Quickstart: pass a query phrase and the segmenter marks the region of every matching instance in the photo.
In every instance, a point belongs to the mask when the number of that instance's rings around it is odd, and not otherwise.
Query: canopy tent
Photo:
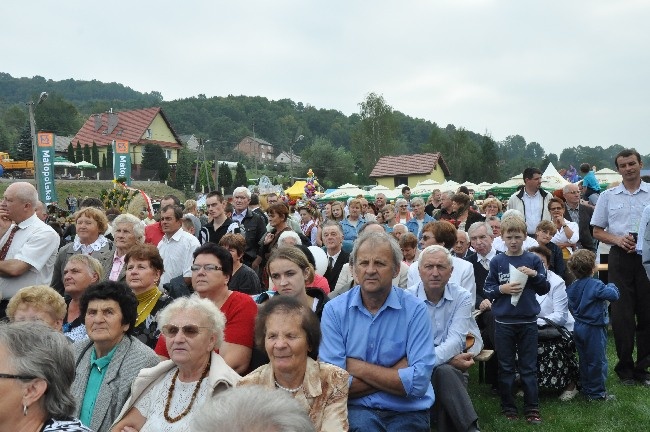
[[[396,190],[392,190],[387,187],[382,185],[378,185],[369,190],[368,192],[373,198],[374,199],[375,198],[377,194],[381,193],[385,195],[388,200],[390,200],[394,199],[401,194],[401,191],[399,192],[394,191]]]
[[[81,161],[77,163],[74,165],[81,170],[88,169],[95,169],[98,167],[93,164],[85,161]]]
[[[544,189],[549,189],[555,190],[560,189],[571,183],[560,175],[554,166],[553,163],[549,163],[546,169],[542,175],[542,183],[541,187]]]
[[[599,170],[594,173],[599,183],[603,183],[608,184],[618,181],[618,182],[622,181],[622,176],[617,172],[608,168],[604,168]]]
[[[417,184],[416,187],[411,190],[411,196],[428,197],[432,193],[434,189],[440,190],[440,183],[435,180],[431,179],[427,179]]]
[[[291,199],[297,199],[301,198],[304,194],[304,188],[306,184],[306,181],[298,180],[300,181],[295,181],[293,185],[284,191],[285,194]]]
[[[353,198],[360,195],[367,199],[373,199],[369,192],[359,188],[355,185],[348,184],[344,184],[333,192],[321,196],[315,199],[320,202],[340,201],[344,201],[349,198]]]

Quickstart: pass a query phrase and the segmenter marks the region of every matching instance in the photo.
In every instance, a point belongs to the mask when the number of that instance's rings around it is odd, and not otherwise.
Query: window
[[[146,131],[146,138],[149,139],[152,137],[152,133],[150,128],[149,127]]]
[[[172,157],[172,151],[170,150],[165,150],[165,156],[167,160],[170,160]]]
[[[408,184],[408,177],[406,176],[395,176],[394,179],[394,186],[396,187],[399,185],[404,184]]]

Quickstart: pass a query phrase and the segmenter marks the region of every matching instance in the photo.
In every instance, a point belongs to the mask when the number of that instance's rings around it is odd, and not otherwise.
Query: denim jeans
[[[373,409],[360,406],[348,405],[349,432],[354,432],[401,432],[405,431],[414,432],[430,432],[429,410],[425,410],[408,412],[400,412],[388,410]]]
[[[497,322],[495,328],[495,348],[498,353],[499,369],[498,378],[502,412],[517,412],[514,397],[514,388],[516,372],[518,370],[520,374],[521,383],[524,393],[524,413],[539,409],[537,378],[537,356],[538,334],[536,322],[519,324],[504,324]]]

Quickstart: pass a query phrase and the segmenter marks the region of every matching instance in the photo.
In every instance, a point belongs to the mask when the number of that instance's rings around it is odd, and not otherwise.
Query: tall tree
[[[87,162],[91,163],[91,153],[90,146],[87,144],[85,144],[83,150],[83,160]]]
[[[481,147],[481,164],[480,181],[495,183],[500,181],[499,172],[499,164],[498,147],[495,141],[487,134],[483,136],[483,141]]]
[[[83,153],[80,141],[77,141],[75,156],[76,161],[77,163],[82,161],[83,159]]]
[[[374,167],[380,157],[391,154],[396,146],[399,128],[399,124],[395,117],[391,106],[387,104],[383,97],[374,93],[370,93],[363,102],[359,103],[361,121],[352,137],[352,149],[354,154],[362,169],[362,175],[366,178]]]
[[[323,186],[333,187],[341,185],[345,183],[352,183],[356,182],[356,178],[354,166],[354,159],[352,154],[341,147],[335,148],[330,140],[322,137],[317,137],[311,146],[307,147],[301,154],[302,162],[306,169],[312,168],[317,176],[319,183]],[[327,164],[322,162],[327,160]]]
[[[176,189],[183,190],[187,198],[190,198],[192,194],[191,189],[193,183],[192,168],[193,168],[194,154],[186,147],[179,150],[178,159],[176,167],[176,180],[175,185]]]
[[[106,156],[106,166],[110,172],[113,170],[113,149],[112,145],[108,145],[107,147]]]
[[[102,154],[102,162],[101,166],[102,170],[106,170],[107,166],[107,164],[106,153]]]
[[[70,162],[75,163],[76,163],[74,148],[73,147],[72,142],[70,142],[67,149],[67,158]]]
[[[28,123],[20,135],[20,139],[16,149],[16,155],[15,159],[21,161],[26,161],[33,160],[33,151],[31,131]]]
[[[95,142],[94,141],[92,146],[91,153],[91,163],[98,167],[99,169],[100,165],[100,161],[98,148]]]
[[[233,177],[230,168],[226,163],[222,163],[219,167],[219,179],[218,183],[219,187],[229,192],[233,184]]]
[[[248,186],[248,181],[247,177],[246,170],[243,164],[239,163],[237,163],[237,165],[234,179],[233,183],[234,187],[244,186]]]
[[[0,122],[0,151],[10,153],[12,145],[11,136],[3,122]]]
[[[159,146],[154,144],[147,144],[144,148],[144,153],[142,159],[142,165],[148,169],[155,171],[160,182],[165,182],[167,179],[169,174],[170,168],[163,149]]]
[[[55,93],[51,93],[46,102],[43,103],[34,111],[36,124],[39,130],[50,131],[62,136],[73,135],[82,127],[83,120],[76,107],[59,95]]]

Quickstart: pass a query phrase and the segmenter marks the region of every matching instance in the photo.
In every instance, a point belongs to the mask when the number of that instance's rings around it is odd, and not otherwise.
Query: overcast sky
[[[52,80],[73,79],[118,82],[141,92],[160,91],[166,101],[193,96],[259,95],[274,100],[287,98],[320,108],[337,109],[348,115],[359,111],[358,105],[370,91],[381,94],[396,111],[435,122],[443,127],[450,123],[480,133],[488,133],[498,141],[517,133],[559,155],[564,147],[624,145],[649,153],[648,120],[650,116],[650,0],[570,0],[554,1],[440,0],[308,1],[270,0],[98,1],[3,0],[0,5],[0,70],[18,78],[39,75]]]

